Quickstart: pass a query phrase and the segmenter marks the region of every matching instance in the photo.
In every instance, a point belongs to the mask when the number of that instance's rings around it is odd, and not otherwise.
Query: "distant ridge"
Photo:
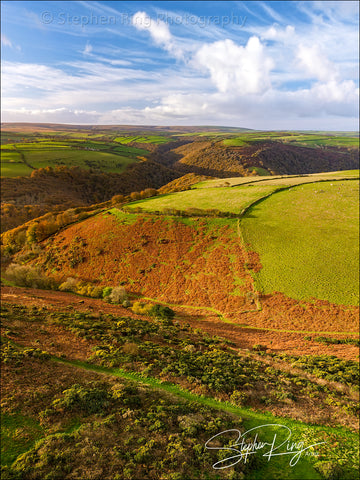
[[[82,129],[98,131],[110,130],[115,131],[138,132],[147,132],[180,133],[213,132],[238,133],[250,131],[255,131],[252,129],[237,127],[215,126],[163,126],[141,125],[84,125],[48,123],[4,122],[0,124],[2,130],[11,131],[22,129],[29,132],[34,131],[65,130],[82,130]]]

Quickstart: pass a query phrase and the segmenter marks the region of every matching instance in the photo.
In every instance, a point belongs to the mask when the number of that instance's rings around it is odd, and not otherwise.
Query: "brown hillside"
[[[158,189],[159,194],[164,194],[168,193],[177,192],[189,189],[189,188],[197,183],[207,180],[213,179],[213,177],[205,176],[201,175],[197,175],[193,173],[190,173],[178,178]]]
[[[121,221],[112,214],[108,213],[90,218],[65,230],[44,243],[42,252],[36,262],[44,269],[65,279],[70,276],[111,286],[122,284],[129,293],[157,299],[166,303],[208,308],[206,312],[209,317],[217,317],[220,312],[235,323],[263,329],[326,332],[356,332],[358,328],[358,311],[356,307],[334,305],[325,301],[307,302],[294,300],[277,293],[260,298],[260,305],[254,301],[254,286],[249,270],[260,268],[256,254],[250,255],[244,251],[234,230],[229,225],[220,228],[197,218],[193,225],[182,223],[180,219],[148,216],[134,216],[134,222],[130,224]]]
[[[303,147],[283,144],[279,142],[261,142],[247,146],[239,147],[232,147],[224,146],[221,141],[216,143],[203,141],[194,143],[176,148],[172,152],[180,157],[172,164],[173,168],[184,171],[192,171],[198,174],[209,175],[224,178],[232,176],[247,176],[252,167],[261,167],[274,174],[305,174],[358,168],[358,159],[355,151],[329,147],[324,149]]]
[[[246,298],[246,293],[252,290],[252,279],[243,266],[245,261],[243,251],[233,231],[227,226],[220,229],[208,229],[205,222],[198,220],[194,226],[184,224],[178,219],[155,218],[150,216],[140,217],[132,224],[124,224],[110,213],[99,215],[71,227],[49,241],[40,258],[40,263],[51,272],[55,268],[63,277],[76,276],[86,280],[97,281],[103,285],[116,285],[120,283],[133,294],[159,298],[170,303],[180,303],[197,306],[207,306],[227,311],[239,311],[251,307]],[[240,283],[237,289],[235,283]]]
[[[74,207],[91,205],[111,199],[114,195],[121,194],[125,195],[135,191],[141,191],[147,188],[158,188],[182,175],[164,166],[147,161],[130,166],[123,174],[103,173],[82,170],[77,167],[70,168],[62,167],[48,168],[35,170],[30,177],[1,178],[2,203],[1,214],[1,231],[3,232],[48,212],[59,211]]]

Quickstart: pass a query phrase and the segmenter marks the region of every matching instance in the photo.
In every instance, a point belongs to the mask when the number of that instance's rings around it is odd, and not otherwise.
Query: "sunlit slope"
[[[140,209],[144,212],[164,214],[197,215],[214,215],[214,210],[218,211],[217,215],[235,214],[240,217],[245,211],[245,216],[241,218],[241,230],[250,249],[260,255],[260,262],[263,267],[256,277],[258,290],[265,294],[277,291],[295,299],[308,299],[315,298],[339,304],[358,305],[358,267],[359,254],[358,241],[358,188],[357,171],[349,171],[304,176],[239,179],[246,182],[232,187],[227,185],[231,185],[234,179],[221,179],[202,182],[202,186],[208,185],[208,188],[199,188],[157,197],[129,204],[128,209]]]
[[[133,202],[126,207],[130,209],[136,209],[140,207],[143,211],[151,213],[155,212],[166,213],[172,213],[171,210],[177,210],[183,212],[195,208],[203,210],[218,210],[223,213],[227,212],[238,214],[255,202],[271,194],[280,189],[306,183],[323,181],[329,179],[344,179],[358,177],[359,170],[338,172],[298,176],[254,177],[240,177],[211,180],[201,182],[194,186],[191,190],[163,195],[149,199]]]
[[[264,294],[279,290],[294,299],[309,299],[313,297],[339,304],[358,304],[359,280],[358,270],[359,254],[359,214],[358,203],[359,185],[357,180],[352,180],[302,185],[277,193],[250,209],[241,221],[244,238],[260,256],[260,261],[263,267],[257,275],[258,286]]]
[[[211,188],[225,186],[225,185],[232,186],[241,185],[251,183],[255,183],[259,185],[265,184],[267,185],[275,184],[284,186],[287,185],[295,185],[297,184],[332,179],[359,178],[359,170],[345,170],[347,171],[332,172],[328,172],[305,175],[296,175],[290,176],[286,175],[272,176],[234,177],[228,178],[223,178],[208,180],[200,182],[194,185],[193,188]]]

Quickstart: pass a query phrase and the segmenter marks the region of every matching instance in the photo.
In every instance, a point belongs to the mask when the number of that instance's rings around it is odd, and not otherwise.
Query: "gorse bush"
[[[138,301],[137,301],[135,302],[134,302],[131,308],[132,311],[137,314],[144,315],[148,315],[149,313],[152,309],[154,305]]]
[[[173,319],[175,315],[175,312],[171,309],[169,307],[157,304],[156,304],[149,310],[149,314],[154,317],[164,320],[171,324]]]
[[[50,354],[38,348],[29,347],[22,349],[16,348],[14,345],[7,341],[1,343],[1,359],[4,364],[10,363],[14,363],[16,365],[20,365],[25,357],[31,357],[40,359],[44,360],[50,358]]]
[[[79,411],[79,412],[83,411],[89,414],[103,412],[110,405],[111,397],[104,385],[96,382],[91,382],[87,385],[83,386],[76,384],[63,392],[63,397],[54,401],[52,407],[56,410]]]
[[[70,277],[58,287],[60,291],[66,291],[71,292],[76,294],[93,298],[101,298],[103,293],[103,288],[98,286],[93,285],[93,284],[80,281],[71,277]]]
[[[68,277],[59,287],[59,291],[66,291],[74,293],[80,295],[93,298],[102,298],[107,301],[111,303],[118,304],[122,304],[126,303],[127,307],[128,297],[126,291],[124,287],[103,287],[94,285],[91,283],[78,280],[72,277]]]
[[[112,291],[112,288],[110,287],[104,287],[103,290],[102,294],[102,298],[104,298],[104,299],[110,295]]]

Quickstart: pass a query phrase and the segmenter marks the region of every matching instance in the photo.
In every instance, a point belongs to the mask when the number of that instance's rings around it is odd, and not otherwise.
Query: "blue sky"
[[[358,60],[359,2],[313,1],[286,1],[184,2],[51,1],[1,1],[2,103],[2,121],[74,123],[83,124],[202,125],[222,125],[266,129],[358,130],[358,103],[359,99]]]

